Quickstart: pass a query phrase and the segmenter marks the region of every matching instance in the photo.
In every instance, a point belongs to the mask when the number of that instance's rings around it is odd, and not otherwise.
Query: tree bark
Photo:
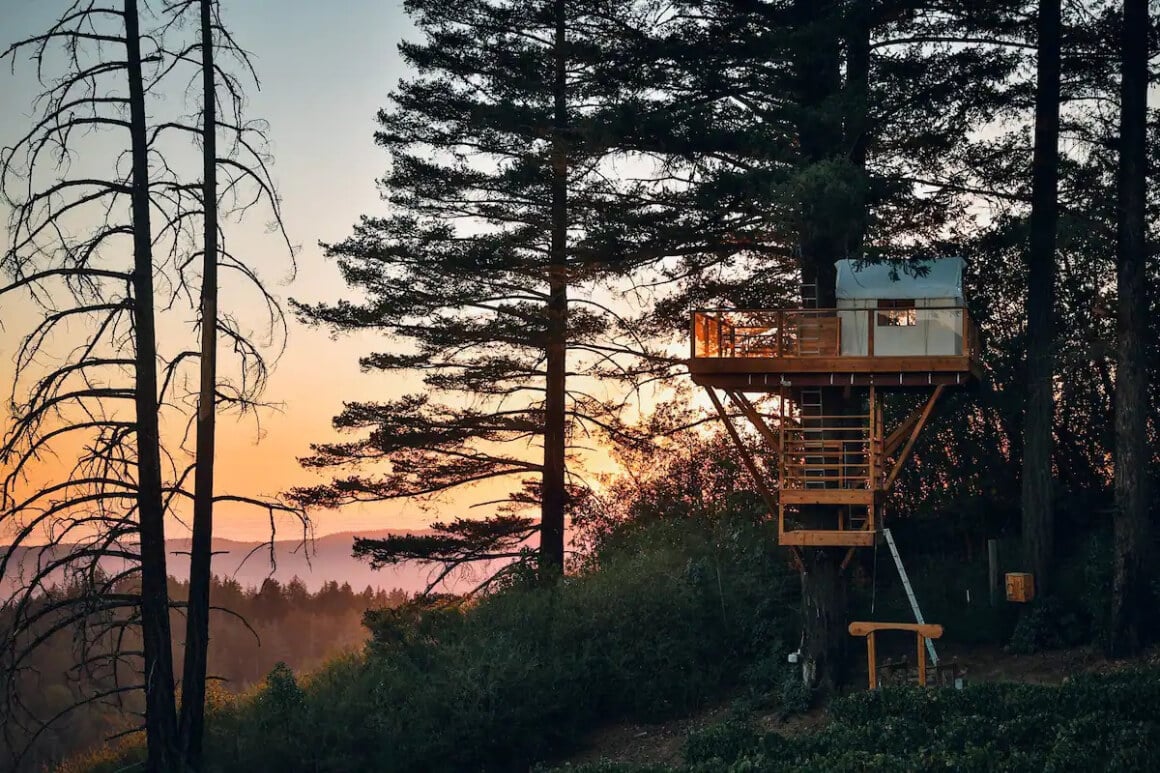
[[[799,113],[797,130],[803,168],[846,155],[841,113],[827,103],[841,88],[839,30],[834,26],[836,6],[831,2],[795,0],[793,11],[797,38],[795,50],[795,75]],[[802,550],[802,623],[803,678],[808,685],[828,692],[843,684],[847,634],[843,629],[846,616],[846,596],[840,571],[841,551],[831,548],[806,548]],[[828,308],[836,305],[836,261],[844,251],[843,234],[837,233],[833,223],[818,218],[817,213],[827,211],[827,201],[801,201],[801,269],[804,305]],[[824,524],[839,516],[836,507],[803,507],[801,513],[804,527],[833,528]],[[842,413],[843,389],[822,389],[822,402],[827,413]],[[816,190],[806,195],[820,195]]]
[[[149,771],[165,771],[177,768],[177,730],[169,614],[160,451],[152,250],[151,245],[149,171],[138,9],[136,0],[124,0],[124,14],[130,110],[134,266],[132,282],[135,337],[135,395],[138,487],[137,502],[140,536],[141,570],[141,599],[140,610],[144,652],[147,753]]]
[[[564,529],[566,502],[566,348],[568,308],[567,301],[567,199],[568,147],[566,134],[568,129],[567,105],[565,0],[554,0],[555,23],[553,93],[554,99],[554,121],[551,155],[551,236],[549,266],[549,296],[547,308],[546,381],[540,560],[543,577],[550,579],[562,573],[564,565]]]
[[[213,518],[217,359],[217,276],[218,242],[216,140],[216,87],[213,40],[213,0],[200,0],[200,31],[202,50],[203,113],[202,117],[204,234],[202,263],[200,380],[196,425],[195,489],[182,693],[179,728],[185,765],[191,770],[201,770],[208,650]]]
[[[1148,608],[1149,513],[1147,480],[1149,459],[1146,434],[1148,407],[1145,340],[1150,327],[1146,269],[1146,219],[1147,131],[1148,33],[1150,26],[1147,0],[1125,0],[1123,21],[1119,175],[1118,188],[1117,288],[1119,301],[1117,327],[1118,336],[1115,402],[1115,493],[1113,593],[1108,644],[1109,655],[1122,656],[1138,652],[1144,644],[1144,616]]]
[[[846,247],[847,254],[856,257],[862,256],[868,223],[868,208],[869,184],[867,172],[867,162],[869,143],[868,113],[871,42],[871,15],[870,0],[854,0],[847,21],[846,47],[847,59],[845,93],[846,131],[846,144],[849,149],[851,163],[858,172],[862,193],[861,206],[858,211],[851,212],[852,224]]]
[[[830,691],[844,684],[846,679],[846,660],[848,634],[846,630],[847,602],[845,583],[840,570],[842,551],[831,549],[816,548],[803,551],[804,570],[802,576],[803,659],[802,664],[803,680],[808,686]]]
[[[1051,570],[1054,553],[1054,519],[1052,499],[1053,419],[1055,245],[1058,216],[1057,188],[1060,87],[1060,0],[1040,0],[1038,14],[1036,111],[1032,168],[1032,200],[1029,229],[1027,317],[1028,352],[1026,362],[1027,400],[1024,418],[1024,441],[1022,473],[1022,535],[1025,560],[1036,581],[1037,593],[1047,593],[1051,586]]]

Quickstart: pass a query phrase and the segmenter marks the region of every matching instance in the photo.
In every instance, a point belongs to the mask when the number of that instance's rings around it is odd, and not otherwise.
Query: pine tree
[[[363,357],[364,370],[420,374],[426,391],[385,402],[348,404],[334,422],[340,431],[366,430],[358,440],[316,445],[307,467],[340,468],[375,459],[390,465],[382,476],[355,474],[293,493],[301,503],[331,505],[432,495],[488,479],[517,481],[505,511],[486,521],[435,525],[438,536],[357,543],[359,551],[381,564],[418,556],[458,563],[524,555],[523,541],[539,531],[541,572],[548,578],[563,570],[565,517],[571,484],[566,451],[581,435],[618,433],[618,413],[580,380],[617,369],[616,320],[592,294],[603,279],[629,271],[634,260],[623,247],[630,203],[604,173],[621,125],[615,102],[620,82],[607,71],[617,65],[601,42],[605,30],[626,18],[632,7],[614,2],[412,0],[406,6],[425,38],[400,47],[416,77],[401,82],[378,119],[377,143],[391,153],[391,169],[381,183],[390,213],[362,219],[349,239],[329,247],[350,286],[367,300],[295,305],[303,319],[339,330],[373,329],[386,333],[394,351]],[[540,507],[538,523],[521,512],[534,504]]]
[[[1061,5],[1059,0],[1040,0],[1038,11],[1037,71],[1034,153],[1032,165],[1032,200],[1029,226],[1027,320],[1028,351],[1027,358],[1027,407],[1024,420],[1022,487],[1022,519],[1024,550],[1028,564],[1036,579],[1037,592],[1048,592],[1054,549],[1054,515],[1052,503],[1052,462],[1054,411],[1054,321],[1055,247],[1058,216],[1058,143],[1060,112]]]
[[[1149,507],[1147,486],[1150,463],[1147,441],[1148,388],[1145,345],[1149,309],[1146,264],[1148,253],[1146,242],[1147,150],[1147,102],[1150,18],[1147,0],[1125,0],[1123,13],[1117,237],[1117,283],[1118,297],[1115,405],[1115,494],[1113,591],[1108,651],[1118,657],[1139,651],[1146,636],[1144,625],[1148,608]]]

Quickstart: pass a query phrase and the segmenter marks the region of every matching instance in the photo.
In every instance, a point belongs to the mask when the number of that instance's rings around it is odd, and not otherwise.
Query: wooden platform
[[[783,505],[873,505],[880,492],[866,488],[857,489],[819,488],[786,488],[779,491],[780,500]]]
[[[877,536],[877,532],[866,530],[830,530],[798,529],[779,532],[779,544],[787,546],[800,546],[819,547],[823,546],[844,547],[867,547],[873,545]]]
[[[835,386],[924,387],[940,385],[965,385],[982,376],[981,368],[970,356],[872,356],[846,356],[848,357],[689,358],[687,366],[694,382],[700,385],[747,392],[767,392],[790,386]]]
[[[945,314],[932,338],[898,339],[899,328],[881,327],[874,309],[815,309],[715,310],[694,312],[691,325],[690,356],[686,363],[695,384],[742,392],[769,392],[785,387],[843,386],[897,388],[963,385],[981,377],[979,335],[966,307],[920,308],[924,314]],[[852,329],[843,335],[843,323]]]
[[[891,308],[716,310],[693,313],[688,368],[694,381],[705,389],[771,513],[777,516],[779,542],[796,550],[806,547],[836,547],[848,550],[843,567],[857,547],[874,546],[881,525],[884,500],[910,454],[940,395],[950,386],[965,385],[981,377],[979,336],[965,306],[923,307],[897,318]],[[766,474],[736,428],[717,391],[733,404],[734,415],[746,418],[777,458],[777,486],[765,484]],[[892,429],[884,426],[882,392],[908,388],[928,392],[928,398]],[[867,387],[865,407],[855,414],[843,403],[829,416],[823,390],[817,387]],[[745,393],[777,393],[777,419],[765,415]]]

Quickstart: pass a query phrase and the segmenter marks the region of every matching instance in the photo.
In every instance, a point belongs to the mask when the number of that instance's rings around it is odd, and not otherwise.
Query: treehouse
[[[836,309],[725,310],[697,311],[693,316],[689,370],[696,384],[746,392],[767,392],[780,386],[873,386],[895,387],[963,384],[979,374],[977,359],[977,333],[962,296],[962,258],[949,258],[927,262],[925,275],[913,276],[886,264],[859,266],[851,260],[837,262]]]
[[[927,261],[917,270],[845,260],[837,262],[836,307],[697,311],[692,316],[690,373],[695,383],[705,387],[772,511],[778,514],[780,543],[793,546],[839,546],[851,548],[873,545],[881,525],[882,504],[944,389],[969,383],[980,375],[978,337],[963,296],[961,257]],[[777,487],[768,485],[718,397],[718,390],[751,422],[777,458]],[[885,427],[881,399],[885,390],[926,393],[926,398],[897,427]],[[759,411],[748,394],[777,395],[774,420]]]

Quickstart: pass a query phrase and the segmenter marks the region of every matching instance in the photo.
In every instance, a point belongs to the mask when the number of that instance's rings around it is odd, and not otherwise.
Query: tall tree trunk
[[[201,770],[208,646],[213,516],[217,357],[217,276],[218,242],[216,153],[216,92],[213,39],[213,0],[200,0],[200,31],[202,50],[203,111],[202,117],[204,230],[202,267],[200,380],[196,427],[195,490],[180,724],[180,734],[186,767],[191,770]]]
[[[806,167],[846,155],[842,118],[828,102],[841,89],[839,32],[835,25],[837,6],[832,2],[795,0],[793,11],[796,28],[795,69],[799,115],[797,131],[802,155],[801,163]],[[802,573],[803,675],[808,684],[828,692],[843,682],[847,636],[842,628],[846,618],[846,597],[840,572],[841,551],[831,548],[804,548]],[[827,308],[836,306],[836,261],[844,251],[843,234],[836,233],[832,223],[817,220],[817,213],[828,211],[827,201],[802,200],[801,265],[804,304]],[[834,528],[823,524],[837,517],[837,507],[803,507],[801,514],[805,528]],[[822,400],[825,413],[843,413],[844,398],[842,389],[823,389]],[[824,192],[812,188],[805,197],[825,196]]]
[[[1149,17],[1147,0],[1125,0],[1123,20],[1117,266],[1118,311],[1117,330],[1118,340],[1115,403],[1115,467],[1114,566],[1109,653],[1117,657],[1133,653],[1142,647],[1144,615],[1147,609],[1149,535],[1147,478],[1149,461],[1146,433],[1148,408],[1145,341],[1150,326],[1146,276],[1145,209],[1147,162],[1146,148]]]
[[[1035,577],[1038,592],[1046,593],[1051,587],[1051,566],[1054,553],[1054,519],[1052,501],[1054,322],[1055,247],[1058,215],[1057,197],[1060,84],[1060,0],[1040,0],[1038,13],[1037,82],[1028,267],[1027,324],[1028,350],[1026,364],[1027,398],[1023,432],[1024,438],[1022,477],[1022,533],[1025,561]]]
[[[869,193],[868,187],[867,162],[869,139],[868,117],[871,40],[871,15],[870,0],[853,0],[847,21],[846,47],[847,59],[845,93],[846,120],[845,124],[846,144],[849,149],[851,163],[859,174],[858,181],[862,190],[861,205],[857,211],[851,212],[852,224],[846,247],[847,254],[853,257],[862,257],[868,222],[867,202]]]
[[[568,147],[566,134],[568,129],[567,106],[565,0],[554,0],[555,23],[553,92],[554,96],[554,126],[551,154],[551,238],[549,264],[549,296],[547,308],[546,382],[541,537],[541,566],[545,578],[549,579],[564,571],[564,527],[566,503],[566,470],[565,466],[566,426],[566,391],[567,281],[567,201]]]
[[[138,487],[137,502],[140,535],[141,571],[141,620],[143,640],[148,769],[155,772],[176,769],[177,733],[169,615],[160,450],[152,252],[151,245],[149,171],[138,9],[136,0],[124,0],[132,153],[132,201],[134,264],[132,284],[135,337],[135,395]]]
[[[846,629],[847,601],[845,582],[839,569],[844,551],[822,548],[803,549],[802,595],[803,641],[803,680],[807,685],[830,691],[844,684],[846,677],[846,642],[850,638]]]

